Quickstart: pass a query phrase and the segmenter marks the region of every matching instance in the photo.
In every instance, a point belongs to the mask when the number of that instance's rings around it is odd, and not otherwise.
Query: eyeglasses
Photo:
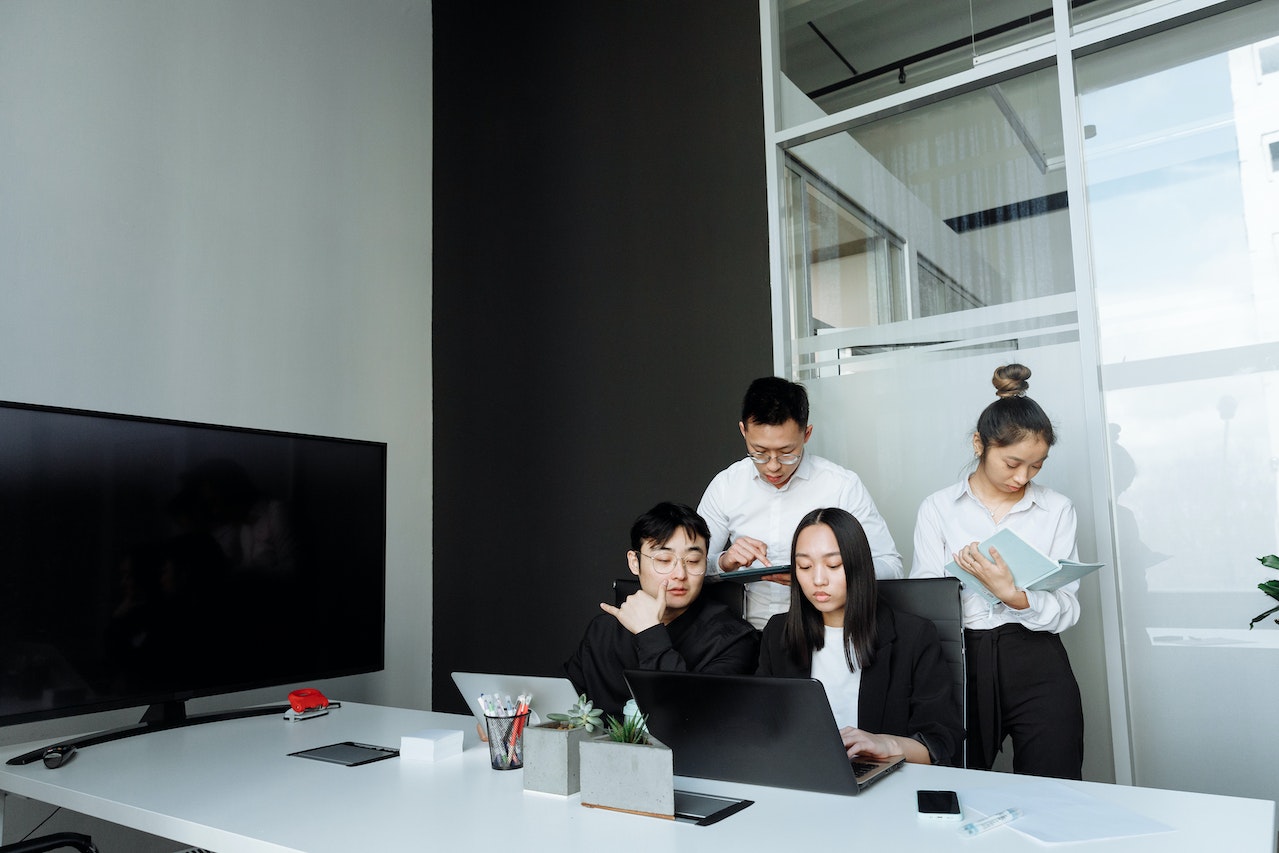
[[[699,576],[705,574],[706,568],[706,558],[704,554],[696,553],[690,553],[681,558],[668,551],[664,551],[653,554],[646,554],[640,551],[643,556],[649,557],[652,561],[654,569],[659,574],[668,574],[674,570],[676,563],[682,563],[687,574],[693,576]]]
[[[786,466],[791,466],[796,464],[802,459],[802,453],[798,454],[793,453],[777,455],[766,454],[748,453],[746,458],[759,465],[766,465],[775,459],[780,464]]]

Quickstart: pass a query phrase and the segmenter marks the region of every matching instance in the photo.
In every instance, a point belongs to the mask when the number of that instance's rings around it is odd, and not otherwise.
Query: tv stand
[[[190,715],[186,713],[185,704],[182,699],[150,705],[138,723],[70,739],[57,741],[7,760],[6,765],[25,765],[41,760],[48,749],[55,746],[82,748],[158,731],[229,720],[287,712],[289,704],[252,707]]]

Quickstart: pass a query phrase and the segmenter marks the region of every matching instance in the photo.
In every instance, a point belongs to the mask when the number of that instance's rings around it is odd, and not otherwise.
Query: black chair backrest
[[[93,843],[90,836],[72,832],[62,832],[0,846],[0,853],[41,853],[69,848],[85,853],[98,853],[97,847]]]
[[[967,726],[966,703],[966,674],[962,608],[959,579],[952,577],[935,578],[913,578],[879,581],[877,585],[880,594],[891,607],[928,619],[936,625],[941,640],[943,656],[950,668],[965,727]],[[966,767],[966,743],[961,758]]]

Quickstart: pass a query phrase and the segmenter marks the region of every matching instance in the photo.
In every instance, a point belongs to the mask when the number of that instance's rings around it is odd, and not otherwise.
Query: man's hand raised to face
[[[629,595],[619,608],[609,604],[601,602],[600,606],[603,611],[614,616],[620,624],[633,634],[637,634],[658,624],[662,624],[666,609],[666,590],[669,582],[664,580],[659,584],[657,598],[641,589]]]

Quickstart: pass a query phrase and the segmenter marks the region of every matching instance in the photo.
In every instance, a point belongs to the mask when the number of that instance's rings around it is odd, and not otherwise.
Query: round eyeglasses
[[[748,453],[746,458],[759,465],[766,465],[775,460],[780,464],[786,466],[791,466],[796,464],[802,459],[802,454],[783,454],[779,455]]]
[[[668,574],[674,570],[676,563],[682,563],[685,571],[688,575],[697,576],[705,574],[706,568],[706,558],[704,554],[696,553],[687,554],[683,557],[676,557],[672,552],[658,552],[654,554],[646,554],[640,551],[643,556],[649,557],[656,572],[663,575]]]

